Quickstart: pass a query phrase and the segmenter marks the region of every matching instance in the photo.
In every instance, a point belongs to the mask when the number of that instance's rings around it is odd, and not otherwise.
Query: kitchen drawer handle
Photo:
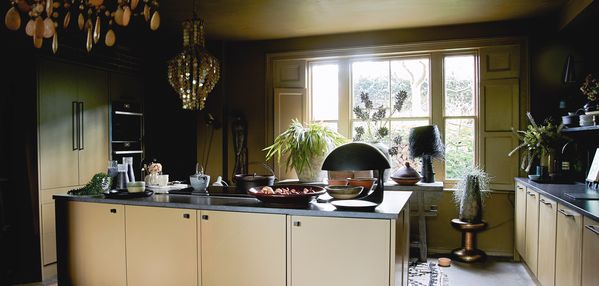
[[[293,226],[300,227],[301,226],[301,222],[299,221],[294,221],[293,224]]]
[[[589,229],[589,230],[598,235],[599,235],[599,226],[591,225],[585,225],[585,228]]]
[[[535,194],[531,192],[527,192],[528,195],[532,197],[536,197],[536,194]]]
[[[110,213],[117,213],[117,210],[115,209],[110,209]]]
[[[190,218],[190,214],[185,213],[184,215],[183,213],[183,218],[188,219]]]
[[[572,217],[576,216],[574,214],[570,213],[563,209],[560,209],[557,211],[567,217]]]
[[[547,201],[546,200],[541,198],[540,201],[542,203],[545,205],[550,205],[548,206],[552,207],[552,203]]]
[[[204,220],[209,220],[209,216],[207,215],[201,215],[201,219]]]

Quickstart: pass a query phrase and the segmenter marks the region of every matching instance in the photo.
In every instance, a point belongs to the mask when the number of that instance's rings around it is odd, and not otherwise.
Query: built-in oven
[[[111,137],[112,159],[122,163],[124,157],[133,157],[133,167],[137,180],[143,180],[141,170],[144,157],[144,147],[143,143],[144,129],[144,120],[143,111],[141,103],[135,102],[125,102],[118,101],[112,102],[111,123]]]

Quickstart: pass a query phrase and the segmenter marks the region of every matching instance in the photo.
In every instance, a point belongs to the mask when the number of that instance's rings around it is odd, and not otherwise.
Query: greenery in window
[[[395,112],[400,112],[407,97],[407,91],[399,91],[394,97],[394,104],[389,115],[387,117],[387,109],[382,105],[375,107],[368,93],[362,92],[360,94],[361,105],[358,105],[353,108],[353,112],[358,119],[365,122],[365,126],[358,126],[354,127],[355,132],[354,141],[378,142],[388,137],[390,133],[389,128],[390,119]],[[393,142],[401,142],[401,137],[398,135],[393,138]]]

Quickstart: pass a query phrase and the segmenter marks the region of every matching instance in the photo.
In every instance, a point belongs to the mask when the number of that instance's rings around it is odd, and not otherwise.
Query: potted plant
[[[459,209],[459,219],[464,222],[473,223],[480,223],[482,219],[483,202],[485,197],[486,191],[489,186],[489,175],[479,168],[471,168],[463,173],[453,194],[454,201]]]
[[[585,80],[579,90],[586,96],[589,101],[585,104],[584,109],[586,111],[595,111],[597,108],[597,97],[599,94],[599,82],[592,74],[588,74],[585,79]]]
[[[273,144],[263,149],[263,151],[267,151],[266,160],[276,157],[277,162],[280,162],[283,155],[287,156],[286,165],[286,169],[294,168],[301,182],[314,182],[322,180],[321,171],[321,167],[324,160],[329,151],[338,146],[344,143],[347,139],[335,131],[331,130],[321,123],[309,123],[304,126],[296,119],[294,119],[287,130],[276,137]]]
[[[530,122],[526,130],[513,131],[522,143],[510,152],[507,156],[511,156],[519,150],[523,150],[525,153],[521,162],[521,168],[529,173],[535,159],[540,159],[540,165],[543,173],[547,171],[550,173],[553,171],[553,160],[555,156],[555,151],[561,146],[569,140],[561,134],[562,124],[558,125],[554,124],[550,119],[546,119],[544,125],[538,125],[530,113],[529,111],[527,115]],[[536,174],[540,175],[544,174]]]

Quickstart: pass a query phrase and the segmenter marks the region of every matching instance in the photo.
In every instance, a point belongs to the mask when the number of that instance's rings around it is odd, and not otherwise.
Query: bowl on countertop
[[[348,180],[346,179],[328,179],[327,185],[328,184],[330,186],[347,186],[348,184]]]
[[[127,185],[127,190],[129,193],[133,193],[144,192],[145,190],[145,182],[143,181],[137,181],[133,182],[128,182]]]
[[[364,187],[360,186],[326,186],[325,189],[329,195],[335,199],[352,199],[357,197],[361,194],[364,189]]]
[[[360,178],[353,178],[348,179],[348,185],[351,186],[363,186],[366,191],[370,191],[372,188],[377,179],[375,178],[369,178],[364,177]]]

